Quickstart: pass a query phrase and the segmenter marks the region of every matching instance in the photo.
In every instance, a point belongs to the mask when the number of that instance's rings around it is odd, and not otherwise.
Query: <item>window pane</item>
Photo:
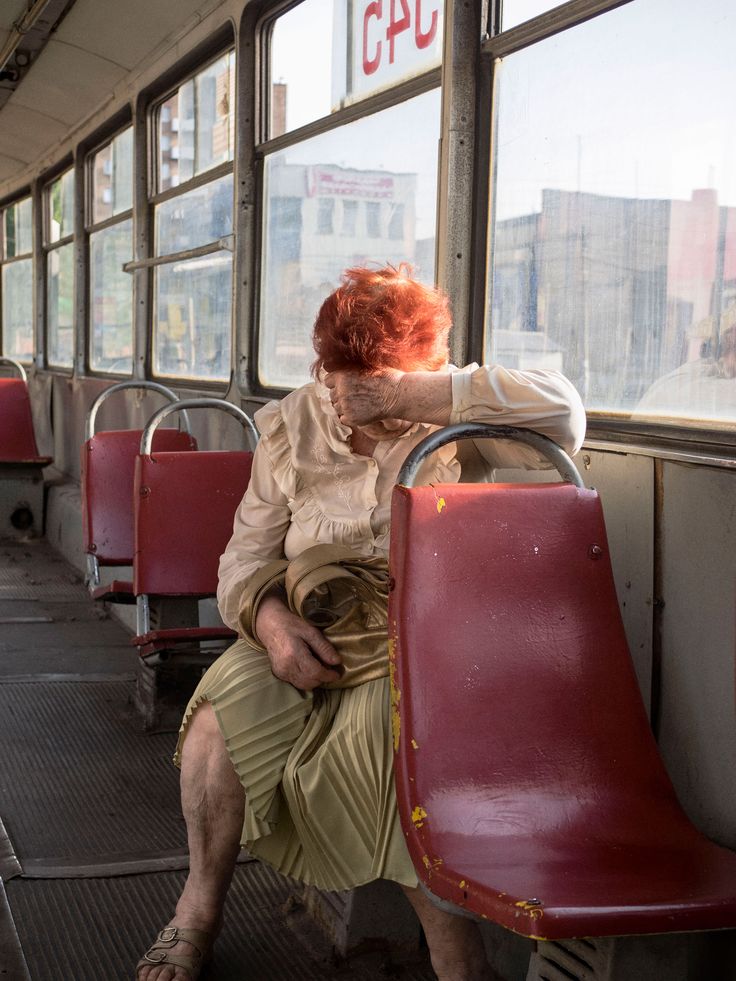
[[[229,52],[182,85],[173,95],[158,107],[157,117],[158,139],[158,190],[164,190],[174,187],[211,168],[232,159],[234,154],[234,109],[233,104],[235,57],[233,52]]]
[[[227,380],[230,370],[232,269],[232,257],[227,251],[158,267],[155,272],[154,372],[158,375],[192,378]]]
[[[339,281],[342,270],[353,265],[411,262],[422,280],[434,282],[436,195],[440,102],[439,89],[274,154],[266,159],[266,194],[263,238],[264,272],[261,286],[259,375],[264,385],[293,387],[308,381],[308,368],[313,358],[311,330],[319,305]]]
[[[127,219],[90,235],[90,366],[94,371],[132,373],[132,277],[122,271],[122,263],[130,261],[132,253],[132,220]]]
[[[72,367],[74,350],[73,335],[73,243],[69,243],[51,251],[47,254],[47,324],[48,364],[61,367]]]
[[[422,73],[440,64],[443,26],[443,1],[436,0],[354,0],[350,6],[343,0],[305,0],[300,5],[285,13],[275,22],[270,47],[272,96],[269,136],[274,137],[304,125],[358,99]]]
[[[645,0],[622,7],[505,59],[499,69],[491,279],[492,289],[487,355],[509,366],[560,367],[577,385],[589,409],[710,420],[736,420],[736,367],[732,344],[736,298],[736,145],[733,140],[732,97],[736,76],[730,41],[736,28],[736,12],[728,0],[703,0],[695,22],[687,0]]]
[[[196,188],[163,202],[156,207],[156,256],[165,255],[210,243],[232,233],[233,193],[232,175],[228,174],[210,183]]]
[[[3,354],[24,361],[31,361],[33,356],[33,311],[32,288],[32,260],[28,258],[2,267],[2,318]]]
[[[5,258],[10,258],[32,252],[32,199],[28,197],[9,206],[4,213]]]
[[[133,149],[132,126],[120,134],[94,155],[93,166],[93,207],[92,222],[97,223],[128,210],[132,207],[132,181]]]
[[[47,243],[53,243],[73,233],[74,221],[74,174],[70,168],[64,175],[49,186],[47,193],[49,225]]]
[[[508,30],[560,5],[560,2],[550,2],[550,0],[503,0],[502,11],[502,30]]]

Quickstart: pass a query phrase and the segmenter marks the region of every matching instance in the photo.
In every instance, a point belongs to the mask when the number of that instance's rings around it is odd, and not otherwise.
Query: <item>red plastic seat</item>
[[[203,642],[211,645],[204,652],[209,658],[237,638],[235,632],[225,627],[191,627],[150,629],[148,611],[151,600],[158,597],[210,597],[216,594],[219,560],[232,534],[234,516],[249,483],[253,455],[250,451],[143,452],[137,458],[135,470],[135,525],[134,592],[138,600],[139,616],[138,635],[133,639],[142,657],[152,660],[164,659],[173,654],[201,654]],[[194,407],[212,407],[226,410],[252,429],[252,423],[240,409],[221,400],[203,399],[186,401],[162,409],[150,421],[146,431],[150,435],[158,421],[171,412]]]
[[[87,439],[82,448],[81,471],[83,534],[85,551],[95,557],[100,567],[132,566],[134,549],[134,510],[133,505],[134,469],[142,434],[142,430],[112,430],[100,432]],[[154,435],[154,449],[164,451],[196,451],[197,442],[189,433],[172,429],[159,429]],[[135,602],[132,581],[115,580],[109,584],[97,586],[91,590],[92,598],[114,602]]]
[[[596,492],[567,484],[509,485],[456,485],[394,488],[390,565],[395,584],[390,603],[397,792],[402,823],[418,877],[433,896],[530,938],[558,939],[736,927],[736,854],[711,842],[694,827],[680,806],[650,729],[627,646],[614,587],[601,504]]]
[[[174,404],[178,401],[176,394],[165,386],[149,381],[130,381],[119,383],[103,390],[92,403],[86,419],[86,438],[81,451],[81,482],[83,545],[88,557],[88,584],[93,600],[125,604],[135,604],[132,581],[115,579],[107,584],[100,584],[100,567],[132,566],[134,547],[134,513],[133,490],[135,461],[139,451],[143,430],[109,430],[95,433],[95,423],[102,404],[114,394],[135,389],[138,395],[159,393]],[[156,431],[154,441],[157,449],[191,451],[198,449],[196,441],[188,432],[169,429]]]
[[[39,455],[34,433],[30,403],[26,382],[21,378],[0,378],[0,464],[6,464],[44,467],[53,461],[51,457]]]

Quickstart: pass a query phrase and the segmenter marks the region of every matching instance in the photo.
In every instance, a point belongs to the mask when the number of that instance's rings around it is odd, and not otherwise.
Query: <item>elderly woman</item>
[[[381,877],[400,883],[422,922],[439,981],[473,981],[492,977],[478,930],[471,921],[439,911],[420,893],[399,823],[393,782],[387,671],[352,687],[340,687],[343,657],[321,630],[292,611],[280,586],[263,589],[263,570],[279,560],[294,560],[319,542],[347,547],[358,559],[388,555],[391,491],[404,458],[419,441],[437,426],[469,420],[529,427],[545,433],[572,453],[581,446],[585,413],[575,389],[558,372],[471,365],[459,371],[448,363],[449,308],[445,295],[412,279],[406,268],[352,269],[321,307],[314,327],[315,381],[260,409],[254,417],[261,433],[249,487],[235,518],[234,532],[220,563],[219,607],[224,620],[242,636],[204,675],[186,710],[176,754],[191,857],[190,872],[174,916],[138,965],[138,981],[196,981],[221,926],[224,900],[241,845],[285,875],[327,890],[348,889]],[[455,483],[461,476],[460,452],[470,453],[468,465],[535,466],[532,450],[512,443],[447,445],[425,463],[424,480]]]

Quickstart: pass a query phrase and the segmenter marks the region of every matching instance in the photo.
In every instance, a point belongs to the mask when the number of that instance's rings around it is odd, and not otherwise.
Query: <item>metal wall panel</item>
[[[736,651],[736,474],[725,470],[668,463],[663,464],[662,577],[664,604],[662,630],[662,685],[660,739],[662,752],[681,801],[694,822],[707,834],[723,844],[736,848],[736,711],[734,703],[734,659]]]

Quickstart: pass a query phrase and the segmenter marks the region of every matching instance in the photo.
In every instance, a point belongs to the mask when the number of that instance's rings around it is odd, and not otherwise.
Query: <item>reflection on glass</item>
[[[491,236],[491,294],[487,314],[487,355],[510,367],[546,366],[562,369],[579,388],[588,409],[715,420],[736,420],[736,382],[729,366],[727,327],[736,295],[736,147],[731,137],[736,64],[730,54],[736,11],[726,0],[704,0],[694,24],[686,0],[650,0],[645,4],[626,5],[505,59],[499,66],[494,202]]]
[[[175,187],[217,165],[233,159],[234,149],[234,52],[228,52],[178,88],[176,92],[158,107],[157,118],[158,140],[158,189],[162,191]]]
[[[274,24],[270,47],[271,101],[269,136],[273,138],[327,115],[345,105],[423,73],[440,64],[443,27],[444,0],[354,0],[350,5],[343,0],[305,0],[278,18]]]
[[[128,210],[132,207],[133,153],[133,127],[129,127],[94,155],[93,165],[92,218],[94,223],[100,222]]]
[[[353,265],[411,262],[421,280],[432,283],[434,276],[437,158],[440,106],[438,89],[273,154],[266,158],[263,236],[263,276],[260,295],[259,377],[264,384],[277,387],[296,387],[309,379],[308,369],[313,357],[311,330],[317,310],[328,293],[338,284],[342,271]]]
[[[72,367],[74,350],[73,339],[73,242],[48,252],[47,258],[47,360],[49,365],[60,367]]]
[[[502,30],[508,30],[541,14],[560,5],[561,1],[553,2],[549,0],[503,0],[502,11]]]
[[[210,243],[232,233],[233,195],[232,175],[228,174],[221,178],[164,201],[156,207],[156,255],[165,255]]]
[[[2,268],[2,296],[3,354],[23,361],[31,361],[33,356],[32,280],[32,260],[28,258],[7,265]]]
[[[132,277],[122,271],[122,264],[131,260],[132,248],[132,220],[128,220],[112,225],[90,235],[90,322],[91,332],[89,357],[92,370],[104,372],[116,372],[129,374],[132,370]]]
[[[30,253],[32,249],[32,199],[28,197],[9,206],[4,212],[4,258],[11,258]]]
[[[49,186],[47,194],[49,226],[47,242],[51,244],[65,237],[73,234],[74,218],[73,214],[74,200],[74,175],[71,168]]]
[[[230,253],[221,252],[206,256],[157,267],[155,272],[154,371],[157,375],[187,378],[227,380],[230,369],[232,267]]]

